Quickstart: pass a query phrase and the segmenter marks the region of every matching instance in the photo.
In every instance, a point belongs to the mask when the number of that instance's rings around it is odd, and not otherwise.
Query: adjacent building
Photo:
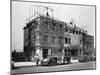
[[[83,41],[84,39],[83,43],[84,55],[92,56],[92,55],[94,51],[94,36],[90,35],[83,35]]]
[[[11,55],[12,55],[12,59],[11,57],[12,61],[17,62],[21,62],[25,61],[25,57],[26,58],[24,53],[22,52],[16,52],[14,49],[14,53],[13,51]]]
[[[64,33],[64,53],[65,55],[63,56],[67,57],[70,56],[74,58],[74,59],[78,59],[78,57],[83,55],[83,34],[86,34],[87,33],[86,30],[85,30],[82,28],[75,26],[77,25],[73,23],[75,22],[71,22],[67,23],[67,24],[64,29],[65,30]]]

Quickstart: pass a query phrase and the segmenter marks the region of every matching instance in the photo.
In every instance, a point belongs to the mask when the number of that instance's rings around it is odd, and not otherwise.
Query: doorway
[[[43,57],[44,59],[48,57],[48,49],[43,49],[43,53],[42,51],[43,55]]]
[[[71,50],[71,54],[74,58],[74,56],[78,56],[78,50],[76,48],[75,50]]]

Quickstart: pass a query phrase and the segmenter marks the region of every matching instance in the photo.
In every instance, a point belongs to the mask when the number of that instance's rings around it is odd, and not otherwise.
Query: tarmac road
[[[17,74],[22,73],[20,74],[27,73],[32,73],[45,72],[59,71],[64,71],[77,70],[83,70],[87,69],[85,70],[90,69],[95,69],[96,68],[95,61],[90,61],[92,62],[78,63],[68,64],[64,65],[50,66],[38,66],[40,67],[32,66],[20,67],[15,69],[11,71],[11,74]]]

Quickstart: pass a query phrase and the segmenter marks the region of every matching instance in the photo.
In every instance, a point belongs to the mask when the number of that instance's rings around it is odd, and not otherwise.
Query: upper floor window
[[[49,29],[49,25],[48,21],[43,21],[43,27],[47,29]]]
[[[65,43],[66,43],[70,44],[71,42],[71,38],[65,38]]]
[[[80,40],[80,44],[82,44],[82,40]]]
[[[55,30],[55,25],[52,24],[52,30]]]
[[[48,36],[46,35],[43,36],[43,41],[46,42],[48,42]]]
[[[68,38],[65,38],[65,43],[68,43]]]
[[[62,43],[63,41],[62,37],[59,37],[59,43]]]
[[[68,32],[68,29],[65,29],[65,32]]]
[[[51,31],[52,29],[53,31],[57,28],[55,28],[55,24],[54,23],[50,23],[48,24]]]
[[[69,30],[69,33],[72,33],[72,30]]]
[[[56,42],[56,37],[54,36],[51,37],[51,42],[54,43]]]
[[[57,24],[55,23],[52,25],[54,26],[54,30],[57,30]]]
[[[59,24],[59,31],[62,31],[63,27],[62,24]]]
[[[71,38],[69,38],[69,45],[71,42]]]
[[[73,29],[73,34],[75,34],[75,31]]]

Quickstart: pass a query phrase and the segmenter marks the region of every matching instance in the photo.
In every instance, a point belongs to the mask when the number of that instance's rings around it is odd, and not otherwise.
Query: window
[[[51,42],[54,43],[56,42],[56,37],[54,36],[51,37]]]
[[[49,29],[49,25],[47,21],[43,21],[43,24],[44,28]]]
[[[78,34],[78,31],[76,31],[76,34]]]
[[[80,55],[82,51],[80,48]]]
[[[65,29],[65,32],[68,32],[68,29]]]
[[[62,31],[62,26],[63,25],[59,24],[59,30]]]
[[[44,21],[46,22],[44,23],[48,25],[48,21]]]
[[[65,53],[67,53],[67,50],[65,48]]]
[[[55,23],[53,23],[54,30],[56,30],[57,26],[57,24]]]
[[[71,38],[65,38],[65,43],[66,43],[70,44],[71,40]]]
[[[81,33],[83,32],[79,31],[79,35],[83,34]]]
[[[73,31],[69,30],[69,34],[70,33]]]
[[[71,41],[71,38],[69,38],[69,45]]]
[[[62,43],[62,37],[59,37],[59,43]]]
[[[56,30],[55,24],[53,23],[51,23],[49,24],[50,30],[54,30],[52,31]]]
[[[48,42],[48,36],[46,35],[43,36],[43,41],[46,42]]]
[[[66,49],[65,50],[65,56],[71,56],[71,51]]]
[[[82,44],[82,40],[80,40],[80,44]]]
[[[87,48],[88,50],[88,46],[87,44]]]
[[[75,34],[75,31],[73,31],[73,34]]]
[[[70,22],[71,25],[74,23]]]
[[[65,38],[65,43],[68,43],[68,38]]]
[[[47,27],[49,30],[50,24],[49,22],[46,22]]]
[[[52,30],[55,30],[55,26],[53,24],[52,26]]]

